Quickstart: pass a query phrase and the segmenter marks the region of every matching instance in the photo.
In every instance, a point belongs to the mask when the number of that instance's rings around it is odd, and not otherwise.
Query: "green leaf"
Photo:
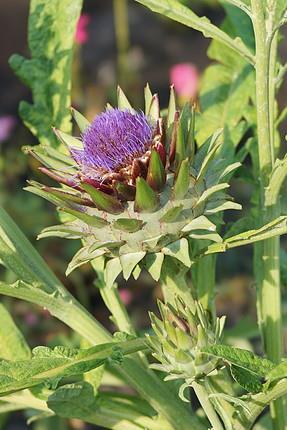
[[[201,351],[204,352],[215,357],[220,358],[229,363],[227,364],[233,365],[254,373],[261,377],[265,377],[274,367],[274,363],[264,358],[257,356],[251,352],[247,350],[237,348],[226,345],[213,345],[215,346],[206,347]]]
[[[164,254],[162,253],[154,253],[152,254],[148,254],[145,259],[145,266],[148,271],[152,277],[156,282],[159,281],[161,273],[162,266],[164,259]]]
[[[169,131],[169,127],[173,124],[176,110],[176,104],[174,87],[172,84],[170,88],[170,93],[168,109],[167,120],[167,128]]]
[[[72,108],[71,107],[71,111],[72,115],[76,122],[79,128],[82,133],[90,126],[90,122],[79,112],[76,109]]]
[[[136,183],[136,188],[135,207],[136,211],[141,212],[151,212],[155,211],[158,207],[158,199],[156,194],[143,178],[139,177],[138,176]]]
[[[32,90],[33,104],[21,101],[19,110],[24,123],[39,140],[44,144],[56,147],[59,143],[53,134],[51,127],[55,126],[66,132],[71,132],[71,116],[69,108],[71,103],[70,95],[71,81],[71,71],[74,36],[82,5],[82,0],[76,0],[72,2],[68,0],[31,0],[30,5],[28,36],[28,42],[32,59],[26,59],[18,55],[13,55],[10,59],[10,64],[17,75]]]
[[[130,276],[133,270],[138,263],[143,259],[146,254],[146,252],[135,252],[137,253],[133,253],[125,254],[120,256],[120,262],[122,267],[124,279],[127,280]]]
[[[152,101],[152,92],[151,92],[149,84],[147,83],[144,89],[145,107],[145,115],[147,116],[149,112],[151,103]]]
[[[118,107],[121,110],[130,110],[132,113],[133,109],[130,103],[122,89],[121,89],[119,85],[117,88]]]
[[[135,339],[123,342],[102,344],[85,350],[78,350],[61,347],[57,347],[52,350],[46,347],[38,347],[33,350],[33,355],[31,360],[12,361],[4,360],[0,360],[0,394],[17,391],[37,385],[50,380],[50,381],[65,377],[79,375],[89,371],[100,366],[110,359],[120,362],[123,356],[146,348],[144,340]]]
[[[148,113],[148,115],[153,121],[157,122],[160,116],[160,112],[159,99],[157,94],[153,94],[150,106]]]
[[[98,209],[114,214],[118,214],[122,212],[123,208],[121,204],[117,199],[112,196],[105,193],[86,183],[81,184],[84,190],[88,193],[95,204],[98,208]]]
[[[125,218],[119,218],[115,221],[114,221],[112,225],[114,229],[120,230],[126,232],[132,233],[137,231],[141,229],[143,225],[143,221],[137,219]]]
[[[87,224],[97,228],[101,228],[109,224],[108,223],[108,222],[102,218],[99,217],[94,215],[90,215],[80,211],[68,208],[60,208],[58,209],[62,211],[68,213],[81,220]]]
[[[175,182],[173,194],[175,199],[183,199],[186,195],[188,191],[189,187],[190,180],[189,165],[189,161],[190,160],[186,159],[181,162],[176,180]]]
[[[176,221],[182,212],[183,206],[184,205],[178,205],[180,206],[176,206],[170,209],[161,217],[160,222],[167,222],[167,223]]]
[[[185,232],[189,232],[195,230],[207,230],[211,232],[217,231],[216,230],[216,225],[203,215],[200,216],[195,218],[189,223],[182,228],[182,231]]]
[[[153,189],[157,191],[161,191],[163,188],[165,184],[166,180],[166,175],[164,167],[161,160],[160,156],[156,150],[152,149],[149,165],[148,169],[147,178],[146,177],[147,182]]]
[[[205,37],[209,37],[219,41],[234,50],[252,64],[254,64],[254,57],[247,47],[244,44],[240,38],[233,39],[224,32],[214,25],[205,17],[199,17],[191,10],[176,0],[163,0],[159,1],[155,0],[135,0],[138,2],[149,8],[155,12],[160,13],[169,18],[201,32],[202,32]]]
[[[204,202],[208,199],[210,198],[210,196],[219,191],[226,189],[230,187],[230,185],[226,183],[222,183],[213,186],[204,191],[201,195],[197,201],[196,205],[198,205]]]
[[[283,361],[272,369],[268,375],[266,375],[266,386],[268,387],[271,383],[275,381],[280,380],[287,377],[287,360],[283,360]]]
[[[37,252],[3,208],[0,208],[0,258],[6,267],[16,274],[17,277],[25,282],[33,284],[41,284],[48,292],[52,293],[58,291],[65,295],[66,291],[65,289]]]
[[[190,267],[191,263],[191,261],[189,253],[189,245],[187,239],[183,238],[181,239],[171,243],[168,245],[162,248],[162,253],[173,257],[177,259],[182,262],[185,266]]]
[[[80,139],[73,136],[60,130],[53,127],[53,130],[55,134],[58,138],[68,149],[75,148],[79,149],[83,149],[83,143]]]
[[[31,354],[30,349],[24,337],[14,322],[11,316],[4,306],[5,305],[0,304],[0,358],[8,360],[17,360],[30,358]]]
[[[231,371],[232,376],[237,383],[242,387],[249,393],[259,393],[263,388],[263,378],[257,374],[252,372],[247,371],[247,370],[240,367],[239,366],[231,365],[230,369]]]
[[[92,261],[94,259],[102,256],[106,254],[107,253],[107,249],[106,248],[102,248],[96,249],[93,251],[90,250],[90,246],[85,246],[80,249],[74,256],[70,262],[67,268],[66,272],[66,276],[68,276],[73,271],[77,268],[87,263]]]
[[[107,288],[111,288],[119,274],[122,272],[122,268],[121,263],[119,258],[115,258],[108,260],[108,261],[105,268],[105,279]]]
[[[145,428],[154,429],[154,410],[145,402],[137,397],[118,393],[103,392],[96,396],[94,395],[92,386],[86,382],[78,382],[78,383],[65,385],[57,389],[48,399],[48,407],[52,410],[59,416],[65,418],[75,418],[93,424],[98,427],[116,430],[141,430]],[[165,428],[168,424],[159,417],[157,420],[157,428]]]

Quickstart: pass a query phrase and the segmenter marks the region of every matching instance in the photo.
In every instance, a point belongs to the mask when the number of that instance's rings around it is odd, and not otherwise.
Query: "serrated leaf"
[[[225,361],[229,363],[230,365],[234,365],[256,374],[261,377],[265,377],[274,367],[274,363],[264,358],[262,358],[247,350],[241,349],[226,345],[215,345],[208,347],[204,348],[202,351],[215,357],[220,358]]]
[[[233,365],[230,368],[232,376],[237,383],[249,393],[259,393],[263,388],[263,378],[257,374],[252,372],[247,371],[247,370],[237,366]]]
[[[32,0],[30,4],[30,9],[28,35],[29,48],[31,53],[31,59],[24,58],[19,55],[13,55],[10,59],[10,65],[21,80],[32,89],[33,105],[26,102],[20,102],[20,114],[25,124],[30,130],[42,143],[56,147],[59,144],[50,127],[55,126],[66,132],[71,132],[71,116],[69,108],[71,104],[70,94],[71,80],[71,69],[75,29],[79,18],[82,5],[82,0],[73,1],[65,0],[60,1]]]
[[[154,280],[157,281],[161,278],[160,277],[162,266],[164,259],[164,254],[160,252],[161,253],[156,253],[148,254],[145,259],[145,266],[148,271]]]
[[[137,253],[132,253],[120,255],[120,262],[122,267],[124,279],[128,280],[132,272],[137,264],[143,259],[146,254],[146,252],[135,252]]]
[[[17,360],[30,358],[31,352],[29,347],[24,337],[14,322],[10,314],[4,306],[3,304],[0,304],[0,359],[13,360],[13,361]]]
[[[225,44],[245,58],[251,63],[254,64],[254,58],[252,54],[249,50],[239,38],[233,39],[224,32],[214,25],[205,17],[199,17],[190,9],[183,5],[178,0],[161,0],[160,2],[156,0],[135,0],[138,2],[149,8],[153,11],[164,15],[187,26],[199,31],[202,32],[205,37],[210,37]]]
[[[79,382],[75,384],[67,384],[57,389],[48,399],[48,407],[52,410],[59,416],[65,418],[75,418],[90,423],[99,428],[108,428],[116,430],[124,429],[137,430],[148,428],[152,428],[154,424],[153,416],[154,414],[153,410],[148,403],[137,397],[119,393],[101,392],[95,397],[91,385],[86,382]]]
[[[175,241],[164,247],[163,246],[162,252],[166,255],[172,256],[182,262],[185,266],[190,267],[191,261],[189,253],[189,245],[187,239],[183,238],[182,239]]]
[[[0,360],[0,394],[3,394],[20,390],[38,385],[46,381],[71,376],[79,375],[98,367],[105,363],[109,358],[120,361],[125,354],[129,354],[146,348],[144,341],[136,339],[116,343],[114,342],[95,346],[85,350],[72,350],[62,347],[58,349],[52,350],[46,347],[41,349],[33,355],[32,359],[28,360],[14,361]]]

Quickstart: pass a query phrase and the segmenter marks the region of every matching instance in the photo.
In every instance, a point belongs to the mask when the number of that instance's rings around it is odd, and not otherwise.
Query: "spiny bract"
[[[196,153],[194,133],[195,110],[187,103],[180,113],[176,108],[174,92],[172,87],[167,115],[161,116],[158,95],[152,95],[148,85],[145,89],[145,113],[135,111],[120,88],[118,90],[118,108],[114,109],[109,105],[104,113],[97,116],[91,124],[76,110],[71,110],[81,132],[81,138],[76,138],[55,129],[56,134],[68,149],[65,154],[49,147],[40,146],[27,149],[46,166],[39,169],[62,185],[59,187],[50,187],[31,181],[27,189],[53,202],[65,215],[63,224],[45,229],[39,237],[56,236],[72,239],[82,239],[83,246],[70,263],[67,273],[85,263],[100,257],[105,257],[105,277],[108,285],[112,285],[118,275],[122,272],[126,280],[133,274],[136,278],[144,266],[155,280],[159,279],[165,256],[172,256],[189,268],[191,264],[193,244],[197,238],[220,243],[221,238],[215,231],[215,225],[208,217],[227,209],[239,209],[240,205],[233,203],[225,192],[229,186],[224,180],[239,164],[230,165],[224,160],[217,157],[221,131],[216,132]]]
[[[150,367],[167,373],[165,380],[180,379],[184,379],[189,386],[195,379],[200,379],[215,372],[221,364],[219,359],[211,356],[204,352],[205,348],[215,345],[220,341],[225,321],[225,317],[217,318],[214,322],[208,313],[199,302],[195,302],[194,307],[186,306],[179,298],[175,298],[175,308],[168,304],[158,303],[161,319],[157,318],[153,313],[150,313],[151,324],[155,335],[151,336],[147,335],[148,343],[152,351],[152,354],[160,364],[152,364]]]

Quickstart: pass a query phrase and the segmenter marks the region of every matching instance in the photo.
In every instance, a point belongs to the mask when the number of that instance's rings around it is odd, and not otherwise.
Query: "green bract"
[[[133,174],[129,182],[119,180],[104,182],[97,186],[93,182],[83,181],[74,186],[73,180],[78,174],[77,165],[71,155],[43,146],[27,149],[46,166],[40,169],[61,184],[60,188],[48,187],[32,181],[26,189],[45,198],[58,206],[59,210],[65,213],[64,221],[61,225],[48,228],[41,233],[39,237],[56,236],[72,239],[81,238],[83,245],[69,265],[67,273],[85,263],[98,258],[105,257],[105,275],[107,284],[111,286],[121,271],[126,280],[133,273],[138,274],[144,266],[155,280],[159,279],[162,266],[165,256],[172,256],[189,268],[192,263],[193,242],[198,238],[216,242],[222,242],[210,217],[217,213],[227,209],[240,209],[240,205],[232,202],[226,191],[229,186],[225,181],[230,174],[239,164],[228,165],[227,161],[216,156],[222,141],[220,130],[210,137],[196,153],[195,148],[194,123],[195,116],[193,107],[186,104],[181,112],[176,110],[174,93],[172,87],[167,116],[161,118],[158,96],[152,95],[148,86],[145,89],[146,116],[155,126],[155,132],[150,150],[144,160],[146,171],[142,168],[137,175]],[[56,134],[67,147],[80,148],[82,144],[81,140],[56,130]],[[118,109],[134,112],[123,92],[119,88],[118,95]],[[74,117],[82,133],[88,126],[88,122],[81,114],[73,110]],[[132,166],[138,162],[135,158]]]
[[[161,302],[158,304],[161,316],[161,320],[152,313],[150,315],[152,326],[156,336],[148,336],[148,342],[153,352],[153,356],[162,364],[152,364],[152,368],[163,371],[167,373],[166,380],[177,379],[183,379],[189,384],[210,374],[216,370],[221,364],[219,358],[214,356],[213,357],[203,352],[204,349],[216,345],[220,340],[224,325],[225,317],[218,318],[212,323],[209,313],[203,309],[200,303],[196,302],[193,310],[189,307],[185,306],[181,301],[177,299],[175,308],[168,304],[164,304]]]

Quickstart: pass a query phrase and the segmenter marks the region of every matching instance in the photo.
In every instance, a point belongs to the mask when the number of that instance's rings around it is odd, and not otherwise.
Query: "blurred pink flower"
[[[25,315],[25,320],[26,324],[30,327],[33,327],[37,325],[38,323],[38,317],[36,315],[31,312],[30,312]]]
[[[178,63],[171,67],[170,72],[170,80],[171,84],[174,84],[175,91],[177,92],[179,96],[187,100],[195,98],[197,94],[199,85],[199,73],[197,68],[194,64],[190,63]]]
[[[126,306],[130,304],[132,300],[132,293],[127,289],[121,289],[120,291],[119,289],[119,294],[122,301]]]
[[[6,140],[10,137],[12,131],[16,123],[16,120],[14,116],[10,115],[2,115],[4,116],[0,116],[0,142],[2,142]]]
[[[84,13],[84,14],[81,15],[78,21],[76,30],[75,39],[77,43],[81,45],[86,43],[88,40],[88,34],[87,27],[90,21],[90,17],[89,15]]]

